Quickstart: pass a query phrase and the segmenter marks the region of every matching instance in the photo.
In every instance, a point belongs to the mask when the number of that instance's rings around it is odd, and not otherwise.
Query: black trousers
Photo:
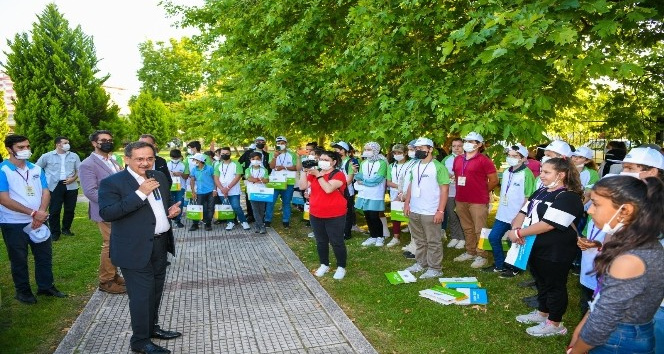
[[[49,227],[52,234],[56,237],[60,235],[62,230],[70,230],[73,222],[75,209],[77,200],[78,190],[67,190],[67,186],[60,181],[52,192],[49,207]],[[60,223],[60,215],[64,204],[64,213],[62,219],[62,229]]]
[[[346,266],[347,252],[344,240],[344,228],[346,216],[342,216],[333,218],[318,218],[310,214],[310,220],[317,244],[317,251],[319,256],[320,264],[324,264],[329,266],[329,246],[331,243],[336,260],[337,266],[345,268]]]
[[[553,262],[535,257],[532,257],[529,263],[531,272],[536,283],[538,302],[538,310],[544,313],[549,313],[548,319],[554,322],[561,322],[568,305],[568,301],[567,282],[569,271],[571,267],[571,262]]]
[[[129,307],[131,319],[131,325],[133,333],[130,339],[130,344],[132,348],[139,348],[147,344],[151,341],[150,336],[158,322],[159,305],[162,297],[166,273],[167,251],[167,241],[165,235],[153,240],[154,244],[151,256],[148,263],[144,268],[138,269],[121,268],[125,280],[127,293],[129,300]]]
[[[383,238],[383,227],[382,223],[380,219],[380,213],[382,212],[376,211],[369,211],[365,210],[364,213],[367,224],[369,229],[370,237],[377,238]]]
[[[356,214],[354,204],[354,197],[352,197],[347,199],[347,212],[345,220],[344,233],[344,239],[351,239],[351,232],[352,226],[356,224]]]

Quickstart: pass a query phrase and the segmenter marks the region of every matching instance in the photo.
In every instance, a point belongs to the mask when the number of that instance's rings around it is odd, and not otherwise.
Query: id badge
[[[501,198],[501,203],[503,206],[507,206],[508,204],[507,196],[505,195],[504,194]]]
[[[35,191],[33,187],[29,185],[26,185],[25,187],[26,195],[29,197],[31,197],[35,196]]]
[[[457,179],[457,185],[460,186],[465,186],[466,182],[466,177],[464,176],[458,176]]]
[[[419,198],[421,194],[421,190],[420,190],[419,186],[413,186],[411,191],[412,197],[414,197]]]

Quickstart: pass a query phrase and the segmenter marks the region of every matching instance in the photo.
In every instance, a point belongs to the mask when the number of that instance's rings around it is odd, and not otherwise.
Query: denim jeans
[[[620,323],[617,327],[611,334],[606,343],[590,350],[590,354],[646,353],[654,353],[655,345],[654,326],[652,321],[648,323],[639,325]]]
[[[491,245],[494,259],[495,267],[497,269],[503,269],[504,267],[505,253],[502,247],[502,238],[506,232],[511,229],[511,224],[502,221],[496,220],[495,221],[489,235],[489,241]]]
[[[655,354],[664,354],[664,307],[660,307],[656,313],[654,317],[654,324],[655,346]]]
[[[180,209],[181,207],[181,212],[174,219],[175,222],[181,222],[182,212],[183,211],[185,206],[184,201],[185,189],[182,189],[178,191],[171,191],[171,199],[172,203],[177,203],[178,201],[181,202]]]
[[[288,185],[285,190],[274,190],[275,198],[273,203],[267,203],[266,211],[265,216],[265,222],[271,222],[273,218],[274,211],[274,207],[279,196],[281,197],[282,203],[282,222],[289,222],[291,214],[291,203],[294,190],[294,185]]]
[[[229,203],[233,209],[233,210],[236,215],[236,217],[241,223],[246,222],[246,218],[244,212],[241,207],[240,200],[240,195],[229,195],[228,197],[224,197],[223,195],[220,196],[221,202],[222,204]]]
[[[15,289],[17,293],[23,293],[31,291],[29,280],[28,255],[28,247],[29,245],[34,258],[35,266],[35,279],[39,290],[46,290],[51,288],[54,284],[54,280],[52,270],[52,242],[51,237],[42,243],[34,243],[22,229],[29,224],[25,223],[18,224],[6,223],[0,225],[10,261],[12,277],[14,282]]]

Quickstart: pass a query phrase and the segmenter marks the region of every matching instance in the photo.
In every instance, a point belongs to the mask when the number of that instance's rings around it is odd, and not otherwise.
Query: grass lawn
[[[96,225],[87,218],[87,204],[78,203],[72,230],[76,236],[61,236],[61,239],[53,244],[53,270],[56,286],[70,296],[65,299],[37,296],[38,302],[34,305],[25,305],[14,299],[15,293],[10,271],[10,266],[4,242],[0,243],[0,289],[1,293],[0,322],[0,353],[52,353],[86,304],[97,285],[97,273],[101,243],[101,236]],[[36,293],[37,287],[34,281],[34,262],[30,253],[29,264],[33,292]]]

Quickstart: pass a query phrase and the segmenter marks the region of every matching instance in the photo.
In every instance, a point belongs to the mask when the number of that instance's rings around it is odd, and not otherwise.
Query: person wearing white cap
[[[616,160],[611,161],[622,164],[624,170],[619,174],[624,175],[629,175],[637,178],[644,179],[647,177],[657,177],[664,180],[664,155],[660,152],[649,147],[640,147],[630,150],[629,152],[622,161]]]
[[[544,156],[541,161],[543,163],[552,158],[558,157],[561,158],[568,158],[572,156],[572,150],[568,143],[564,141],[560,140],[554,140],[548,145],[544,148],[538,148],[544,150]]]
[[[214,180],[214,168],[206,163],[209,157],[201,153],[196,153],[191,161],[196,165],[190,169],[190,184],[192,192],[192,204],[203,205],[203,221],[205,225],[205,231],[212,231],[212,219],[214,212],[214,203],[217,192]],[[193,221],[189,231],[196,231],[199,227],[199,221]]]
[[[456,207],[456,187],[453,167],[454,159],[464,153],[463,148],[463,139],[459,138],[454,138],[451,143],[451,153],[443,159],[442,163],[444,164],[447,169],[450,176],[450,182],[449,187],[448,200],[446,205],[445,216],[448,221],[450,240],[447,246],[448,248],[465,249],[465,239],[459,218],[455,211]]]
[[[488,216],[488,207],[490,200],[490,193],[498,184],[497,171],[492,161],[482,153],[484,149],[484,138],[476,132],[470,132],[464,139],[463,147],[465,154],[454,158],[453,169],[456,180],[456,210],[464,232],[466,252],[453,260],[459,262],[473,260],[471,267],[480,268],[486,265],[486,252],[476,248],[480,237],[481,230],[486,224]]]
[[[443,256],[442,235],[442,225],[449,187],[449,177],[448,172],[444,165],[433,158],[434,145],[431,139],[421,137],[415,142],[417,163],[411,168],[409,176],[410,183],[407,189],[404,204],[404,215],[408,216],[411,235],[415,241],[416,249],[415,256],[416,262],[405,270],[412,272],[421,272],[427,269],[419,278],[424,279],[442,276],[441,265]]]
[[[395,144],[392,149],[392,155],[396,162],[388,166],[387,181],[387,186],[389,187],[390,199],[392,201],[403,202],[405,198],[405,194],[409,183],[406,178],[409,177],[411,168],[414,164],[414,160],[409,160],[406,154],[406,147],[402,144]],[[392,247],[400,243],[401,223],[400,221],[392,220],[392,230],[393,238],[387,245],[387,247]]]
[[[502,247],[502,239],[505,233],[510,230],[512,221],[517,215],[523,205],[536,189],[535,177],[531,171],[525,164],[528,155],[528,151],[524,146],[517,144],[508,148],[506,162],[510,167],[504,171],[501,183],[500,199],[495,220],[488,238],[491,245],[494,260],[494,264],[484,268],[483,271],[500,273],[500,278],[511,278],[519,272],[504,264],[505,254]]]
[[[373,245],[380,246],[384,245],[383,229],[383,225],[380,218],[380,212],[385,211],[385,201],[384,203],[387,169],[386,158],[380,152],[380,145],[375,142],[370,142],[365,144],[362,156],[365,160],[361,164],[358,173],[354,175],[355,183],[355,188],[358,192],[356,202],[356,208],[363,211],[369,230],[370,236],[360,245],[365,246],[369,246]]]
[[[352,182],[354,178],[355,170],[353,166],[352,160],[349,155],[350,145],[344,141],[340,141],[333,144],[332,147],[341,157],[341,162],[339,168],[344,174],[346,177],[348,191],[351,198],[347,198],[347,211],[344,229],[344,239],[347,240],[352,237],[352,228],[356,221],[355,204],[354,200],[355,190],[353,189]]]
[[[269,163],[272,170],[271,175],[285,175],[289,178],[286,189],[282,190],[275,189],[275,198],[273,203],[268,203],[265,215],[265,225],[269,227],[273,219],[274,207],[279,196],[282,201],[282,223],[284,228],[290,228],[291,202],[294,191],[295,179],[293,173],[299,169],[300,162],[296,154],[288,149],[288,144],[287,139],[283,136],[278,136],[276,139],[275,151],[269,155]]]
[[[269,154],[268,150],[266,146],[266,140],[264,136],[259,136],[255,138],[254,143],[250,145],[250,148],[244,152],[238,160],[238,161],[242,166],[245,171],[250,167],[252,159],[250,155],[254,152],[258,152],[261,156],[262,166],[269,171]],[[247,213],[246,216],[247,222],[251,222],[255,221],[252,206],[252,204],[249,199],[249,194],[245,190],[245,197]]]
[[[599,179],[599,175],[597,171],[597,166],[593,159],[593,151],[589,148],[585,146],[580,146],[576,151],[572,153],[571,159],[575,166],[579,172],[581,182],[585,189],[590,189]]]

